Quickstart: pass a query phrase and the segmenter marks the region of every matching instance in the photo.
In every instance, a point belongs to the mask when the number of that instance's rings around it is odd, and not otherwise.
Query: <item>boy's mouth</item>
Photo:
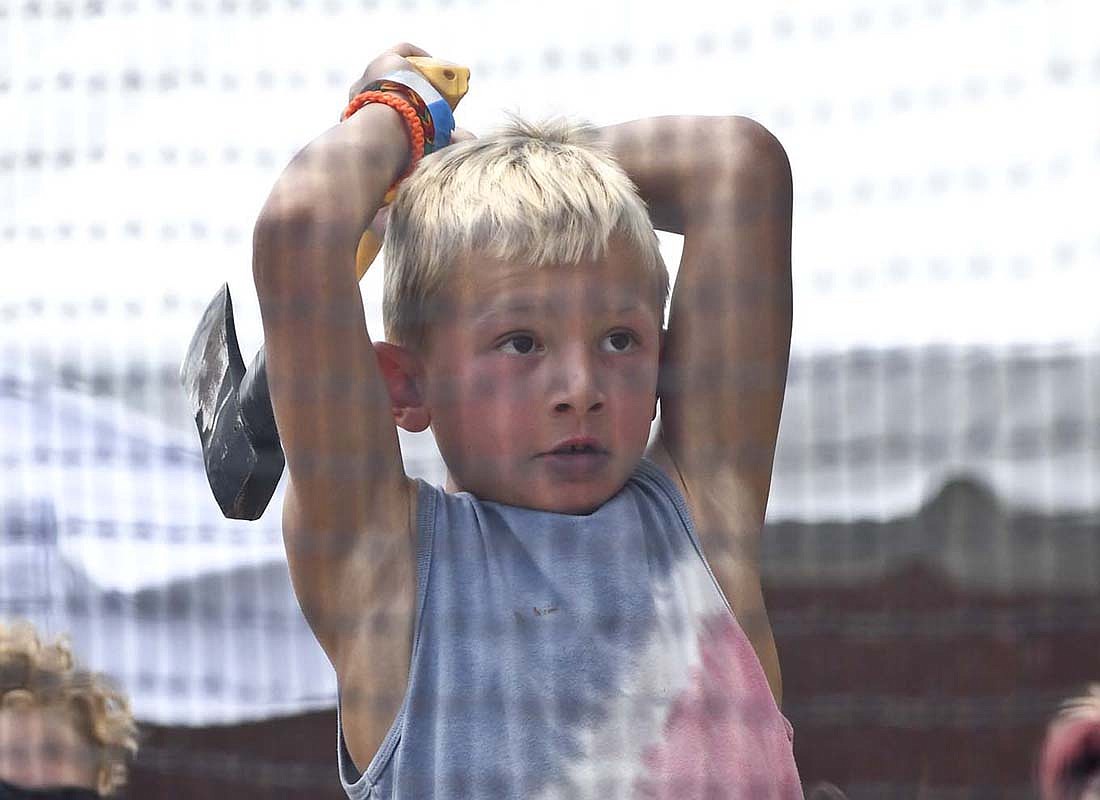
[[[598,440],[590,437],[574,437],[558,443],[551,449],[541,454],[540,459],[554,477],[559,480],[571,483],[594,480],[606,467],[610,460],[609,453]]]
[[[596,439],[589,437],[576,437],[559,443],[545,455],[559,455],[563,456],[580,455],[603,455],[607,452]]]

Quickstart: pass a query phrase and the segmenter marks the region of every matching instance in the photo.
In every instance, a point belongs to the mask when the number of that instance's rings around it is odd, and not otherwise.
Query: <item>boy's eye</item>
[[[518,334],[510,337],[500,345],[500,349],[505,352],[519,354],[523,355],[532,353],[536,348],[536,343],[534,337],[524,334]]]
[[[633,335],[625,331],[618,331],[605,336],[603,342],[603,349],[607,352],[615,352],[620,353],[625,352],[631,348],[635,343]]]

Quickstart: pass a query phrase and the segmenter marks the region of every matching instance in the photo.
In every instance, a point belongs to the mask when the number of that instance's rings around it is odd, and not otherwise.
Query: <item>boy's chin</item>
[[[547,502],[539,502],[526,506],[536,510],[576,516],[584,516],[592,513],[597,510],[613,496],[614,492],[606,494],[579,498],[554,498]]]
[[[625,483],[625,479],[620,482],[604,480],[585,482],[572,482],[544,485],[542,481],[532,482],[528,486],[518,489],[511,486],[505,487],[489,485],[474,486],[466,490],[482,501],[492,502],[540,511],[580,516],[592,513],[613,497]],[[459,486],[452,481],[448,485],[448,490],[455,491]]]

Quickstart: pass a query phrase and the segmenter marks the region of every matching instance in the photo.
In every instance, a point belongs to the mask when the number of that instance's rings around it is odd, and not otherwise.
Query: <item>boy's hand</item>
[[[380,54],[372,60],[360,78],[352,84],[348,97],[349,101],[362,92],[368,84],[390,73],[402,70],[417,71],[414,65],[407,60],[408,56],[430,57],[430,53],[416,46],[406,42],[397,44]]]
[[[476,135],[469,131],[460,127],[456,127],[452,133],[451,140],[451,144],[458,142],[476,139]]]
[[[367,85],[393,72],[404,70],[418,71],[414,65],[407,60],[407,56],[431,57],[430,53],[410,43],[404,42],[395,45],[375,57],[366,68],[362,76],[351,85],[348,96],[349,101],[362,92]],[[384,206],[377,212],[368,228],[379,240],[383,240],[388,222],[389,206]],[[477,138],[470,131],[456,127],[451,136],[451,143]]]

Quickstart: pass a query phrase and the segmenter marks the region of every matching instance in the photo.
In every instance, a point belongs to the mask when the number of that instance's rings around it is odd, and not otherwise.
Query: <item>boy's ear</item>
[[[423,399],[419,386],[419,380],[421,373],[421,363],[419,358],[413,351],[401,346],[385,342],[374,342],[373,345],[391,402],[392,412],[396,425],[410,432],[421,432],[430,425],[430,413],[423,403]]]

